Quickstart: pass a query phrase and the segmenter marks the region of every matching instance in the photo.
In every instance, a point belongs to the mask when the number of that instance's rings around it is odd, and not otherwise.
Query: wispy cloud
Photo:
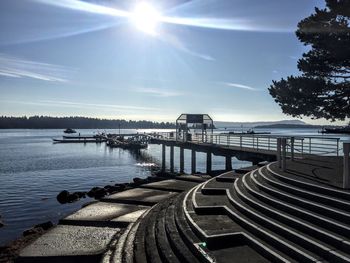
[[[211,56],[207,54],[205,54],[199,53],[190,49],[177,37],[175,35],[167,34],[164,31],[159,38],[161,40],[169,44],[179,50],[192,56],[196,57],[209,61],[214,61],[215,59]]]
[[[66,67],[51,64],[38,62],[15,57],[0,53],[0,77],[19,78],[29,78],[43,81],[56,82],[68,82],[68,76],[73,69],[68,70]]]
[[[151,107],[147,107],[128,105],[106,104],[87,103],[83,103],[71,101],[42,100],[34,101],[27,101],[7,100],[2,100],[2,102],[11,103],[15,103],[27,105],[40,106],[62,107],[67,108],[67,107],[71,108],[88,109],[109,110],[130,111],[151,111],[158,110],[158,108]]]
[[[146,93],[153,96],[160,97],[172,97],[184,95],[182,93],[170,90],[161,89],[155,88],[138,88],[134,91],[141,93]]]
[[[236,88],[248,90],[253,91],[257,91],[259,90],[253,87],[241,84],[228,82],[224,82],[226,83],[221,83],[227,86]]]

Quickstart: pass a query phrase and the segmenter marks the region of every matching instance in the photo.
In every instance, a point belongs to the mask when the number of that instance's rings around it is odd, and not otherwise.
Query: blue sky
[[[0,114],[13,116],[32,115],[69,116],[74,115],[109,118],[144,119],[164,121],[173,121],[181,113],[208,113],[217,121],[252,121],[292,119],[284,115],[268,93],[267,89],[273,80],[293,74],[298,74],[296,65],[298,57],[308,49],[299,42],[294,34],[298,21],[312,13],[315,6],[324,7],[324,2],[320,0],[235,0],[151,1],[162,18],[157,24],[154,35],[139,30],[127,15],[133,12],[139,1],[125,0],[94,1],[62,0],[1,0],[0,6]],[[316,121],[304,120],[313,123],[326,123],[322,120]]]

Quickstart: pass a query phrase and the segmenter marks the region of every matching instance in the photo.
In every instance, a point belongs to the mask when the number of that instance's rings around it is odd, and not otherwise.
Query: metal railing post
[[[290,145],[291,149],[291,160],[294,161],[294,144],[295,138],[293,137],[291,137],[291,147]]]
[[[311,138],[309,138],[309,154],[311,154]]]
[[[240,136],[240,148],[242,148],[242,136]]]
[[[281,138],[277,138],[277,150],[276,148],[277,155],[278,167],[281,168],[281,164],[282,166],[281,161]]]
[[[301,141],[301,154],[303,155],[304,144],[303,141],[304,143],[304,138],[302,138]]]
[[[341,139],[337,138],[337,156],[339,156],[339,140]]]
[[[281,140],[282,148],[282,171],[285,171],[286,169],[286,150],[287,140],[286,138],[282,138]]]
[[[350,187],[350,173],[349,168],[350,170],[349,160],[350,146],[350,142],[344,142],[343,145],[343,154],[344,152],[343,161],[343,188],[345,189],[349,189]]]

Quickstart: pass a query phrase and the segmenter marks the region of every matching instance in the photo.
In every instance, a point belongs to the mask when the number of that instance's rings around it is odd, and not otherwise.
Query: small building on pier
[[[214,126],[212,118],[207,114],[186,114],[184,113],[179,116],[176,121],[176,141],[191,141],[193,135],[201,138],[204,143],[204,138],[210,138],[213,133]]]

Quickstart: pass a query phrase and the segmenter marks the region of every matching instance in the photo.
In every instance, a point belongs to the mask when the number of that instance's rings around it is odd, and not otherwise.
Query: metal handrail
[[[211,134],[207,135],[197,134],[192,134],[191,139],[192,142],[213,144],[231,147],[250,148],[257,150],[262,150],[275,151],[277,147],[277,138],[287,138],[287,152],[291,153],[292,149],[301,154],[328,155],[326,154],[334,153],[338,156],[340,151],[339,144],[340,138],[311,136],[289,136],[267,135],[245,134]],[[161,136],[161,138],[169,140],[176,140],[176,134],[173,132],[164,132],[162,133],[157,133],[157,136]],[[181,138],[177,140],[184,141],[187,141],[187,138]],[[293,139],[293,148],[291,142]]]

